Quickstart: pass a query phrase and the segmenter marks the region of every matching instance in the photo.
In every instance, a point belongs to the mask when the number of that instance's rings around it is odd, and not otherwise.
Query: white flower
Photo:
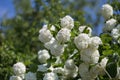
[[[100,73],[100,68],[99,70],[100,66],[98,65],[93,66],[90,70],[90,75],[92,78],[96,78]]]
[[[79,28],[79,32],[82,33],[84,33],[82,32],[86,29],[88,31],[89,31],[88,34],[90,37],[92,33],[92,29],[90,27],[84,26],[80,26]],[[87,27],[88,28],[86,28],[86,27]]]
[[[100,75],[104,74],[104,70],[106,66],[108,59],[107,58],[103,58],[100,63],[101,64],[98,64],[91,68],[90,71],[91,76],[95,78],[95,76],[96,78],[98,74],[99,75],[100,73]]]
[[[42,29],[39,30],[39,40],[44,43],[49,42],[52,38],[53,37],[50,31],[50,30],[47,29],[47,25],[44,25]]]
[[[88,64],[83,63],[79,65],[79,73],[82,78],[85,77],[89,75],[89,64]]]
[[[115,26],[117,21],[116,20],[112,18],[113,19],[109,19],[111,20],[106,21],[105,25],[103,29],[104,32],[109,31],[111,31]]]
[[[46,73],[43,79],[44,80],[59,80],[58,77],[59,76],[55,73],[51,72],[50,73]]]
[[[70,35],[70,30],[66,28],[63,28],[57,33],[56,38],[58,41],[58,42],[63,43],[69,41],[70,39],[71,33]]]
[[[65,74],[64,73],[64,69],[61,67],[56,67],[58,68],[54,68],[53,71],[55,73]]]
[[[57,41],[54,41],[54,42],[51,46],[50,50],[51,54],[55,56],[59,56],[62,55],[63,51],[64,53],[64,45],[59,44]]]
[[[22,80],[22,78],[18,76],[11,76],[9,80]]]
[[[19,62],[15,64],[14,63],[13,68],[14,74],[18,76],[24,74],[26,72],[26,68],[24,64],[21,62]]]
[[[75,65],[74,69],[69,69],[65,67],[67,66],[64,66],[64,74],[65,78],[75,78],[78,74],[78,67],[76,66]]]
[[[102,59],[100,63],[100,66],[104,68],[105,68],[108,61],[108,59],[106,57]]]
[[[97,37],[92,37],[90,38],[90,42],[89,46],[94,49],[98,49],[99,45],[103,43],[102,42],[101,38],[96,36]]]
[[[56,29],[54,25],[53,24],[50,28],[51,31],[55,31]]]
[[[77,67],[72,59],[70,59],[66,61],[64,67],[64,72],[65,78],[71,78],[72,76],[72,78],[76,77],[78,73],[77,74],[78,70],[78,67]]]
[[[28,72],[25,76],[25,80],[37,80],[36,75],[36,73],[30,72]]]
[[[54,43],[55,39],[56,38],[52,38],[50,41],[45,43],[44,46],[46,48],[49,50],[50,49],[52,44]]]
[[[47,65],[48,64],[40,64],[42,65],[38,65],[38,67],[37,71],[46,72],[48,70]]]
[[[94,49],[89,48],[81,50],[80,56],[81,54],[81,60],[85,62],[86,63],[93,64],[98,63],[99,58],[100,54],[99,56],[99,51]]]
[[[68,69],[74,69],[75,67],[74,61],[71,59],[67,60],[65,63],[65,67]]]
[[[76,37],[74,38],[74,42],[77,48],[81,50],[82,49],[83,49],[87,48],[89,43],[90,37],[89,38],[88,34],[82,33],[80,34]]]
[[[113,28],[115,29],[112,29],[111,34],[114,39],[117,39],[120,35],[120,30],[116,29],[118,28]]]
[[[113,14],[113,10],[112,6],[108,4],[104,4],[102,7],[101,11],[103,16],[105,19],[109,19]]]
[[[74,27],[74,20],[68,15],[66,16],[61,19],[61,26],[66,28],[71,29]]]
[[[50,57],[49,52],[48,51],[44,49],[45,50],[40,50],[38,53],[38,59],[40,63],[46,63],[46,62]]]

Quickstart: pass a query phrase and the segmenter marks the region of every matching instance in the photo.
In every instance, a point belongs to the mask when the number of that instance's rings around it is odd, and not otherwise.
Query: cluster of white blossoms
[[[75,36],[74,42],[77,48],[80,50],[87,48],[90,41],[90,36],[89,38],[88,34],[82,33],[80,34],[76,37]]]
[[[101,60],[101,62],[98,62],[100,57],[98,49],[99,45],[103,43],[102,42],[100,38],[96,36],[94,37],[92,37],[92,29],[90,27],[84,26],[80,26],[78,30],[79,30],[79,35],[75,37],[74,38],[74,43],[80,52],[80,59],[84,62],[80,64],[79,69],[75,64],[73,59],[67,59],[64,65],[64,67],[55,67],[51,66],[47,68],[47,64],[46,66],[45,62],[51,57],[48,57],[49,54],[53,55],[55,57],[61,57],[59,56],[64,55],[64,53],[66,42],[70,42],[69,41],[71,38],[71,30],[72,30],[74,26],[74,22],[72,18],[71,17],[67,15],[61,19],[61,27],[62,27],[58,32],[54,38],[53,35],[50,35],[51,39],[45,43],[44,42],[40,40],[40,41],[44,43],[44,47],[49,50],[49,53],[43,52],[43,54],[46,54],[46,58],[41,57],[37,58],[39,59],[39,62],[43,62],[45,63],[40,65],[38,66],[38,71],[45,72],[48,70],[52,71],[48,73],[45,73],[44,80],[65,80],[69,78],[75,78],[78,74],[79,73],[81,77],[82,80],[94,79],[102,72],[104,72],[103,68],[104,70],[105,66],[106,68],[107,60],[106,58]],[[96,65],[90,69],[89,68],[91,64],[92,64]],[[41,36],[43,35],[39,36],[39,39],[43,37]],[[42,36],[47,35],[49,38],[49,35],[45,34]],[[61,74],[61,76],[56,75],[58,74]],[[86,29],[87,33],[84,32]],[[41,55],[42,57],[42,54],[39,54],[39,56]],[[100,65],[103,64],[104,64],[104,66]],[[43,27],[42,29],[39,31],[42,31]],[[87,76],[89,77],[86,77]]]
[[[105,32],[111,31],[114,27],[115,28],[117,21],[116,20],[112,18],[113,19],[109,19],[111,20],[106,21],[105,26],[103,30]]]
[[[61,26],[64,28],[72,29],[74,26],[74,20],[68,15],[64,17],[61,19]]]
[[[39,30],[39,40],[44,43],[45,43],[50,41],[52,37],[52,35],[50,31],[49,29],[48,31],[47,25],[44,25],[42,29]]]
[[[79,26],[78,30],[79,32],[73,36],[71,35],[75,33],[73,32],[72,32],[75,26],[74,25],[74,20],[68,15],[60,19],[60,27],[62,27],[58,30],[57,30],[56,26],[52,25],[50,29],[49,27],[51,26],[45,25],[39,30],[39,39],[43,44],[45,48],[45,49],[38,51],[38,60],[40,64],[36,66],[38,67],[37,68],[36,73],[30,72],[29,72],[25,74],[26,71],[26,69],[23,63],[16,63],[13,67],[14,72],[15,76],[11,76],[10,79],[11,80],[24,80],[22,79],[29,80],[37,80],[37,76],[36,74],[37,72],[41,72],[43,77],[40,79],[47,80],[70,80],[73,78],[79,77],[80,80],[94,80],[100,75],[101,75],[105,74],[105,70],[108,59],[105,57],[101,59],[100,58],[99,50],[98,49],[102,42],[101,38],[97,36],[92,36],[92,30],[90,27],[83,25],[85,26]],[[111,6],[109,4],[105,4],[102,8],[102,13],[106,20],[104,31],[111,31],[111,35],[116,39],[118,39],[120,36],[119,32],[120,34],[120,26],[119,24],[116,28],[117,21],[114,19],[110,19],[110,18],[113,14],[113,10]],[[76,45],[70,45],[70,46],[74,47],[73,49],[69,48],[68,50],[69,46],[67,45],[72,43]],[[72,58],[77,55],[75,54],[80,55],[76,57],[80,59]],[[49,59],[56,59],[56,61],[52,61]],[[25,75],[25,78],[21,77],[24,73]],[[52,32],[55,32],[56,34],[53,35]],[[80,63],[74,61],[79,60]],[[58,31],[57,34],[55,31]]]
[[[83,33],[85,29],[88,31],[88,35],[91,36],[92,34],[92,29],[90,27],[84,26],[80,26],[79,29],[79,33]]]
[[[40,50],[38,53],[38,59],[40,63],[46,63],[46,62],[50,57],[49,52],[48,51],[44,49],[45,50]]]
[[[105,4],[104,6],[103,4],[102,10],[102,14],[106,20],[107,17],[107,21],[105,23],[105,27],[104,25],[103,31],[106,32],[110,33],[112,37],[116,40],[117,40],[118,43],[120,43],[120,24],[117,24],[117,20],[113,18],[109,18],[113,16],[113,9],[111,5],[107,4]]]
[[[101,11],[103,16],[105,19],[109,19],[113,14],[113,7],[112,6],[108,4],[104,4],[102,7]]]
[[[58,33],[56,37],[56,39],[59,41],[57,42],[64,43],[70,40],[70,35],[71,37],[70,30],[66,28],[62,28]]]
[[[74,20],[68,15],[64,17],[61,20],[61,27],[62,27],[58,32],[56,35],[56,36],[51,35],[51,32],[50,31],[55,31],[55,27],[54,29],[55,26],[52,25],[49,31],[47,27],[46,25],[42,27],[46,27],[41,29],[40,30],[39,40],[44,43],[44,47],[47,49],[48,49],[48,51],[46,50],[47,51],[40,50],[38,53],[38,59],[40,63],[43,63],[40,65],[38,65],[38,71],[42,72],[46,72],[48,70],[52,71],[48,73],[45,73],[45,75],[43,79],[44,80],[60,80],[64,79],[63,80],[68,78],[69,76],[69,78],[72,77],[72,78],[77,76],[78,68],[74,63],[75,62],[71,59],[66,61],[64,67],[58,67],[54,68],[53,66],[47,67],[47,65],[46,61],[50,58],[50,54],[55,57],[57,58],[56,62],[54,63],[59,64],[60,60],[59,60],[61,55],[65,55],[63,54],[66,47],[66,42],[69,42],[70,41],[71,33],[72,28],[73,30],[74,24]],[[48,34],[44,32],[45,29],[50,33]],[[59,76],[56,74],[61,74],[61,76],[57,77]],[[47,37],[47,40],[43,40],[43,38],[46,39]],[[42,33],[43,32],[45,33]]]
[[[26,71],[26,66],[21,62],[19,62],[13,65],[13,69],[14,75],[10,77],[10,80],[23,80],[24,79],[24,75]]]
[[[102,42],[100,38],[101,37],[94,36],[92,37],[88,35],[90,34],[82,33],[79,34],[79,35],[74,38],[74,42],[76,46],[78,49],[79,51],[80,49],[80,57],[81,61],[82,61],[84,62],[79,65],[79,73],[81,77],[82,80],[93,80],[99,75],[103,72],[104,72],[104,70],[106,66],[108,59],[106,58],[102,59],[100,63],[99,61],[98,63],[100,55],[98,49],[99,45],[103,43]],[[89,69],[90,65],[96,65],[94,66],[90,68]],[[84,31],[82,30],[81,30],[81,32]],[[80,28],[79,29],[83,29],[81,28]],[[88,27],[87,29],[89,29]],[[102,64],[104,65],[101,65]]]

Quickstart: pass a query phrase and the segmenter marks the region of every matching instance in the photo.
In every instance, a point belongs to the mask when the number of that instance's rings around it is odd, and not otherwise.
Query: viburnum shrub
[[[119,51],[120,45],[120,25],[117,21],[113,16],[113,9],[111,5],[107,4],[105,4],[104,6],[103,4],[101,11],[106,21],[105,22],[105,26],[103,30],[104,31],[100,36],[92,36],[92,30],[89,26],[85,25],[80,25],[80,23],[76,21],[74,21],[74,19],[68,15],[60,19],[60,20],[57,24],[53,25],[49,24],[43,26],[39,31],[39,40],[43,43],[44,49],[43,49],[39,51],[38,52],[37,60],[35,62],[33,59],[33,64],[30,66],[26,68],[24,64],[21,62],[19,62],[13,65],[13,69],[14,75],[10,77],[10,80],[104,80],[113,79],[117,80],[120,79],[120,69],[119,65],[120,65],[119,59],[120,49]]]

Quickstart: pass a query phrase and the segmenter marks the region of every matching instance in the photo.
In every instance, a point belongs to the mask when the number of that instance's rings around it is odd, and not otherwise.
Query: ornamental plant
[[[43,45],[41,45],[45,48],[39,51],[38,50],[38,55],[36,59],[33,60],[33,64],[26,68],[24,64],[20,62],[16,63],[13,67],[14,75],[10,77],[10,80],[97,80],[95,79],[103,80],[107,80],[112,79],[119,80],[120,78],[120,62],[119,58],[120,50],[119,51],[120,45],[120,24],[113,16],[113,9],[111,5],[107,4],[106,4],[102,7],[101,11],[106,21],[105,22],[105,27],[103,28],[104,32],[99,36],[93,36],[92,34],[92,30],[89,26],[85,25],[80,25],[80,23],[74,20],[71,16],[67,15],[59,20],[58,23],[54,24],[55,25],[49,24],[43,25],[43,26],[39,31],[39,36],[38,38]]]

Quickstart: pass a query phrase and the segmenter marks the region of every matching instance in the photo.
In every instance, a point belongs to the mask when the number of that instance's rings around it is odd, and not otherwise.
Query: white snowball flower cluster
[[[39,30],[39,40],[44,43],[48,42],[52,39],[52,35],[50,31],[50,30],[47,29],[47,25],[44,25],[42,29]]]
[[[76,65],[75,68],[71,70],[65,67],[64,68],[64,74],[63,78],[66,80],[66,79],[75,78],[78,74],[78,67]]]
[[[101,11],[103,16],[105,19],[109,19],[113,14],[113,10],[112,6],[108,4],[104,4],[102,7]]]
[[[26,66],[21,62],[19,62],[13,65],[13,71],[15,76],[11,76],[10,79],[11,80],[20,80],[24,79],[24,75],[26,71]]]
[[[86,63],[83,63],[79,65],[79,73],[82,79],[83,80],[95,80],[95,78],[99,75],[104,74],[105,70],[104,72],[108,59],[107,58],[103,58],[101,61],[101,62],[89,69],[89,67],[90,65]]]
[[[120,24],[118,24],[117,27],[113,28],[111,31],[111,36],[115,39],[119,41],[120,33]],[[119,42],[118,41],[118,43],[119,43]]]
[[[100,51],[90,48],[85,49],[81,50],[81,54],[80,52],[81,56],[81,60],[85,62],[83,63],[93,64],[98,63],[99,57],[100,57],[99,52]]]
[[[105,23],[105,27],[104,25],[103,32],[105,32],[110,33],[114,40],[115,39],[117,42],[118,43],[120,44],[120,24],[117,24],[117,20],[116,20],[112,18],[110,19],[111,16],[113,16],[113,10],[112,6],[108,5],[110,4],[106,4],[102,6],[102,13],[103,15],[107,21]],[[109,19],[109,20],[108,21],[108,19]]]
[[[120,30],[116,29],[118,28],[113,28],[115,29],[112,29],[111,34],[114,39],[117,39],[120,35]]]
[[[102,59],[100,63],[100,66],[104,68],[106,65],[108,61],[108,59],[106,57]]]
[[[84,63],[80,64],[79,69],[79,73],[81,77],[82,80],[94,80],[99,74],[98,73],[100,73],[100,69],[96,70],[99,72],[97,73],[98,72],[93,71],[97,74],[94,74],[90,71],[92,71],[92,68],[89,70],[90,65],[95,65],[100,63],[98,62],[99,60],[100,55],[98,49],[99,45],[102,44],[102,40],[100,39],[101,38],[96,36],[92,37],[85,33],[82,33],[82,28],[83,29],[85,28],[80,27],[79,30],[80,28],[79,32],[81,29],[81,31],[78,36],[74,38],[74,42],[76,46],[80,51],[80,57],[81,61],[84,61],[82,62]],[[68,63],[67,65],[69,65]]]
[[[56,73],[50,72],[51,73],[46,73],[43,79],[44,80],[59,80],[58,75]]]
[[[93,78],[98,77],[96,76],[101,75],[105,73],[105,68],[108,61],[108,59],[106,57],[102,59],[101,62],[90,69],[90,73]]]
[[[30,72],[29,72],[25,74],[25,80],[37,80],[36,75],[36,73]]]
[[[50,41],[45,43],[44,45],[45,49],[46,47],[49,51],[52,45],[55,41],[55,38],[52,38]]]
[[[66,28],[63,28],[57,33],[56,38],[58,42],[63,43],[69,41],[70,39],[71,33],[70,35],[70,30]]]
[[[89,64],[83,63],[82,62],[79,66],[79,73],[82,78],[88,77],[89,71]]]
[[[61,19],[61,26],[64,28],[72,29],[74,26],[74,20],[68,15],[64,17]]]
[[[10,80],[22,80],[21,75],[25,74],[25,78],[25,80],[37,80],[37,72],[41,73],[44,77],[40,78],[43,80],[69,80],[78,78],[78,77],[82,79],[80,80],[95,80],[97,76],[105,73],[105,68],[108,61],[108,59],[107,58],[99,59],[100,57],[99,51],[98,49],[100,44],[102,44],[102,41],[100,37],[90,35],[92,34],[92,30],[90,27],[84,26],[79,26],[79,29],[72,30],[74,26],[74,21],[71,17],[67,15],[61,19],[61,24],[60,22],[61,28],[62,29],[56,28],[55,27],[57,26],[50,26],[44,25],[42,29],[40,29],[39,34],[39,39],[43,44],[45,48],[46,49],[40,50],[38,52],[38,61],[41,63],[37,65],[37,68],[36,73],[31,72],[25,73],[26,72],[26,68],[24,64],[19,62],[14,65],[13,68],[15,75],[10,77]],[[115,26],[117,21],[115,19],[111,19],[107,21],[106,22],[106,28],[108,28],[107,31],[114,29],[113,31],[111,31],[111,34],[116,37],[118,38],[120,36],[116,34],[119,33],[120,27],[119,25],[115,30],[114,28]],[[103,10],[104,12],[108,12],[110,10],[106,11],[107,7],[105,6],[104,5]],[[106,17],[108,18],[113,15],[103,13],[108,16]],[[79,32],[74,33],[74,31],[76,30],[77,31],[79,30]],[[54,31],[52,35],[50,31]],[[73,62],[79,60],[81,62]],[[85,30],[86,28],[86,32],[84,32]],[[75,43],[75,47],[74,45]]]
[[[91,36],[92,32],[92,29],[90,27],[84,26],[80,26],[79,29],[79,33],[83,33],[85,29],[88,31],[88,35]]]
[[[119,39],[120,35],[120,24],[117,24],[117,20],[116,20],[112,18],[110,19],[105,22],[105,27],[104,25],[103,31],[111,34],[112,37],[116,40],[117,40],[118,43],[120,43],[120,37]]]
[[[116,20],[112,18],[113,19],[109,19],[111,20],[106,21],[105,26],[103,29],[104,32],[109,31],[111,31],[115,26],[117,22]]]
[[[93,71],[92,69],[95,69],[95,67],[92,67],[89,71],[89,67],[92,63],[93,65],[98,64],[99,56],[100,58],[99,51],[97,49],[89,48],[81,50],[81,54],[80,52],[81,56],[81,60],[84,62],[81,64],[80,63],[79,69],[79,73],[82,79],[83,80],[93,80],[100,74],[98,73],[102,73],[100,72],[101,68],[99,69],[100,68],[96,68],[99,70],[94,70],[94,72],[96,74],[94,74],[90,71]],[[102,64],[104,63],[99,63]],[[104,65],[106,65],[105,63]]]
[[[82,33],[80,34],[76,37],[74,38],[74,42],[76,46],[79,50],[84,49],[88,47],[90,40],[90,36],[89,38],[88,34]]]
[[[74,69],[75,67],[74,61],[71,59],[67,60],[65,63],[65,67],[68,69]]]
[[[38,59],[40,63],[46,63],[46,62],[50,57],[49,52],[48,51],[44,49],[45,50],[40,50],[38,53]]]
[[[98,37],[91,37],[91,38],[87,35],[89,34],[82,33],[80,34],[76,37],[74,38],[74,42],[77,48],[80,50],[88,48],[89,47],[98,49],[96,48],[98,48],[101,43],[102,45],[102,42],[100,38]]]
[[[26,72],[26,68],[24,64],[21,62],[19,62],[15,64],[14,63],[13,68],[14,74],[18,76],[24,74]]]
[[[59,43],[58,41],[54,41],[52,45],[51,46],[50,50],[51,54],[55,56],[59,56],[63,54],[62,53],[64,52],[64,45],[60,44]]]
[[[89,46],[94,49],[98,49],[99,45],[103,43],[102,42],[100,38],[101,37],[94,36],[96,37],[92,37],[90,38],[90,42]]]
[[[66,61],[64,67],[64,76],[65,74],[64,78],[73,78],[77,76],[78,68],[75,64],[73,60],[71,59],[70,59]]]
[[[65,46],[64,43],[70,40],[71,33],[70,33],[72,28],[74,27],[74,20],[68,15],[64,17],[61,19],[61,25],[62,27],[59,31],[56,36],[56,38],[54,38],[50,31],[51,29],[51,31],[55,31],[55,26],[52,25],[49,31],[47,25],[44,25],[42,29],[40,29],[39,34],[40,32],[39,36],[39,40],[44,43],[45,49],[46,47],[49,51],[50,49],[50,53],[55,56],[61,56],[64,51]]]

